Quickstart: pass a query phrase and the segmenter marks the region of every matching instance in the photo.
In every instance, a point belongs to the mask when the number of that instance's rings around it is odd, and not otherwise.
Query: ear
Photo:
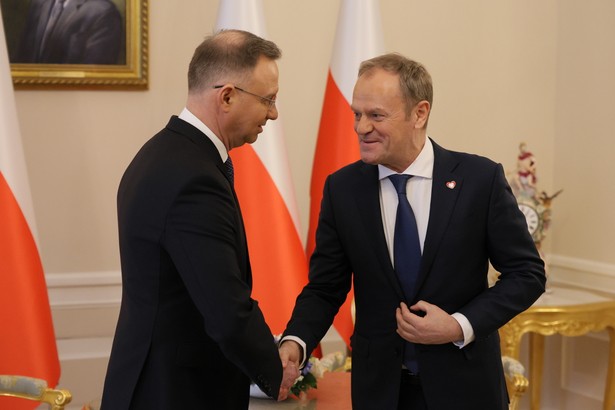
[[[230,111],[232,105],[235,101],[235,95],[236,95],[234,87],[230,84],[226,84],[217,90],[216,101],[223,111],[226,112]]]
[[[415,128],[421,129],[426,126],[430,111],[430,106],[429,101],[423,100],[418,103],[414,106],[412,115],[417,117],[416,118]]]

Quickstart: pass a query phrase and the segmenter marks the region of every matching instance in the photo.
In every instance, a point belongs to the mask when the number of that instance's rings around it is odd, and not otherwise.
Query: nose
[[[373,130],[373,126],[371,122],[365,115],[362,115],[355,119],[355,126],[354,126],[356,133],[360,135],[364,135],[372,131]]]
[[[267,118],[272,120],[276,120],[277,119],[279,114],[278,111],[277,106],[274,104],[273,104],[267,113]]]

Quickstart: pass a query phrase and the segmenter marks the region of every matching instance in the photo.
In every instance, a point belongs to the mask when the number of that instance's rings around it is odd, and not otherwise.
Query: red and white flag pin
[[[456,181],[452,180],[454,181],[450,181],[446,182],[446,187],[450,189],[454,189],[456,186]]]

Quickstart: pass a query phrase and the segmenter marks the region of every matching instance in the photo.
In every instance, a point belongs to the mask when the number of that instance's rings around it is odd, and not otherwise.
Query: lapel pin
[[[446,187],[450,189],[454,189],[456,185],[456,183],[453,179],[453,181],[450,181],[446,182]]]

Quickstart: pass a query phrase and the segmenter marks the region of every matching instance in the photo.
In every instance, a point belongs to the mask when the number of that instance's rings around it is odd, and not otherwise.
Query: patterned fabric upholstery
[[[48,388],[47,384],[45,380],[22,376],[8,375],[0,375],[0,396],[8,396],[30,400],[49,404],[51,410],[64,410],[66,404],[70,403],[72,396],[70,392],[66,390],[59,390]]]

